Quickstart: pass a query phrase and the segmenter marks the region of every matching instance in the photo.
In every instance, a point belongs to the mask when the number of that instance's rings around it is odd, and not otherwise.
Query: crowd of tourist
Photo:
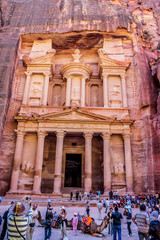
[[[121,219],[125,217],[128,231],[128,237],[132,236],[132,223],[137,225],[139,240],[147,239],[156,240],[160,239],[160,201],[159,203],[160,196],[158,195],[128,195],[124,197],[119,197],[117,191],[116,193],[110,192],[109,196],[110,197],[102,200],[99,191],[96,196],[97,201],[98,219],[101,220],[102,218],[102,208],[105,207],[105,214],[108,218],[108,235],[113,235],[113,240],[116,240],[118,234],[118,240],[121,240]],[[32,203],[30,197],[24,197],[22,201],[14,202],[12,201],[9,209],[4,212],[3,217],[3,224],[2,231],[0,236],[0,240],[4,239],[7,233],[7,240],[24,239],[29,240],[33,240],[33,235],[35,228],[35,223],[38,218],[38,212],[37,207],[39,206],[35,203]],[[44,240],[51,239],[52,229],[52,224],[55,216],[53,213],[53,209],[51,205],[51,201],[49,197],[44,222]],[[67,213],[65,207],[62,206],[60,209],[60,214],[57,214],[61,228],[61,240],[67,240],[67,233],[66,229],[68,225],[67,220]],[[90,217],[90,203],[93,199],[93,195],[91,191],[83,195],[77,191],[75,195],[75,200],[80,202],[83,196],[84,202],[86,199],[86,215],[83,216]],[[73,229],[73,235],[76,236],[77,234],[77,228],[79,219],[76,212],[73,215],[73,219],[72,223]],[[134,207],[138,207],[140,209],[133,216],[132,213]],[[70,200],[72,201],[74,197],[73,192],[70,195]],[[123,208],[123,213],[119,213],[119,208]]]

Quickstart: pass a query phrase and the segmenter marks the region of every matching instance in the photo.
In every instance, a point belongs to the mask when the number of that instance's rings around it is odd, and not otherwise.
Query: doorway
[[[65,176],[64,187],[81,187],[81,183],[82,163],[82,154],[66,154],[65,169]]]

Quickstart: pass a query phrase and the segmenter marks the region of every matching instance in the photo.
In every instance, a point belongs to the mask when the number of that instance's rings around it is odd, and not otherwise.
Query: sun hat
[[[16,202],[10,207],[9,212],[10,214],[17,215],[25,215],[30,209],[30,205],[26,202],[25,202],[20,201]]]
[[[75,211],[74,216],[77,216],[77,213]]]
[[[61,209],[65,210],[65,207],[63,206],[59,209],[63,210]]]

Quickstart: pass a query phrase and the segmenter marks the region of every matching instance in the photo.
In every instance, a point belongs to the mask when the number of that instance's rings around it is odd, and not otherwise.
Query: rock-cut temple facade
[[[109,191],[118,191],[119,195],[138,193],[153,193],[160,192],[160,168],[159,164],[160,150],[160,127],[159,123],[160,105],[159,95],[160,81],[160,62],[159,58],[160,40],[160,22],[158,1],[99,1],[53,1],[49,0],[43,1],[9,1],[1,0],[1,29],[2,33],[0,69],[1,77],[0,93],[1,99],[1,141],[0,176],[1,194],[15,195],[20,194],[25,194],[61,196],[71,191],[94,192],[100,190],[104,195],[108,195]]]

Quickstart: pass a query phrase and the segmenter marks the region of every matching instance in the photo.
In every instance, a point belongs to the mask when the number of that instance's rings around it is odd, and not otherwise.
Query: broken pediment
[[[37,57],[32,59],[33,58],[27,57],[29,56],[24,56],[23,59],[24,63],[28,66],[29,65],[34,65],[49,64],[53,64],[54,62],[54,56],[56,52],[56,50],[52,49],[48,51],[47,51],[46,55]]]
[[[114,121],[115,119],[107,117],[100,115],[96,115],[96,114],[85,111],[84,111],[77,109],[70,109],[62,112],[54,113],[47,114],[39,116],[38,119],[41,120],[52,120],[50,121],[59,120],[66,121],[70,120],[83,121]]]
[[[101,49],[98,50],[99,58],[99,71],[102,71],[103,68],[111,69],[113,68],[118,69],[116,68],[121,69],[127,70],[127,69],[130,65],[132,63],[125,61],[120,61],[113,59],[107,56],[109,55],[105,52],[105,50],[101,48]]]

